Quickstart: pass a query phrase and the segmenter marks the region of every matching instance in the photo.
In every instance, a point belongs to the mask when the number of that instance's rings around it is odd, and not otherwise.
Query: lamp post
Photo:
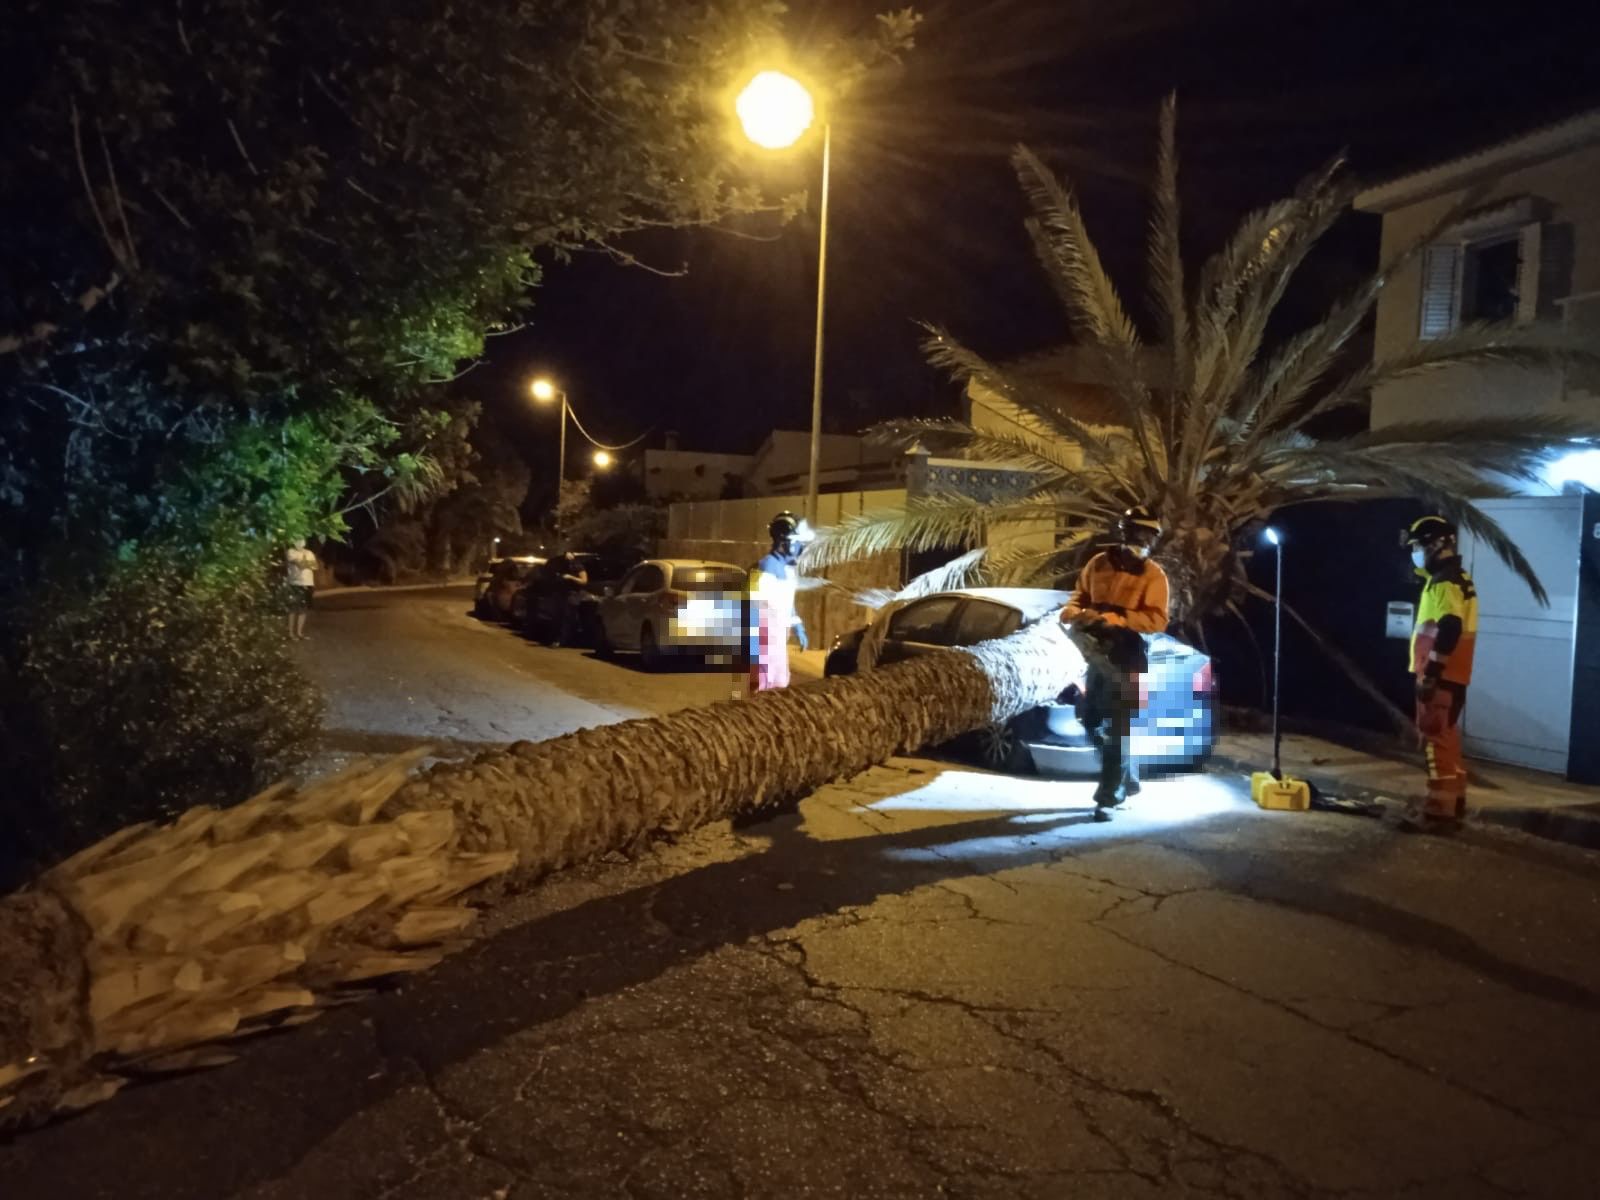
[[[795,78],[780,71],[766,70],[755,75],[739,93],[734,106],[747,138],[764,149],[779,150],[793,146],[809,129],[815,117],[815,102],[809,90]],[[827,246],[831,163],[831,124],[824,121],[819,216],[819,250],[812,401],[812,417],[805,515],[813,525],[817,520],[823,378]]]
[[[566,391],[557,387],[551,380],[545,377],[540,377],[533,380],[530,386],[530,391],[534,399],[541,404],[559,400],[560,404],[560,421],[556,505],[560,500],[560,489],[564,479],[566,455],[566,435],[569,404]]]
[[[1275,526],[1268,526],[1263,533],[1266,542],[1275,549],[1276,580],[1274,599],[1274,628],[1273,705],[1273,757],[1272,774],[1275,779],[1282,781],[1281,758],[1280,693],[1281,674],[1283,583],[1284,553],[1282,534]]]

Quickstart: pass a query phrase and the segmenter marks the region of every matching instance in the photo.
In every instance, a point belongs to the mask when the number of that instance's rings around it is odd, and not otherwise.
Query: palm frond
[[[1378,704],[1397,732],[1415,737],[1413,717],[1399,709],[1394,703],[1372,680],[1359,664],[1339,647],[1337,643],[1325,636],[1292,606],[1284,601],[1282,609],[1344,673],[1357,687]],[[1272,604],[1275,598],[1271,592],[1253,584],[1245,584],[1246,593]]]
[[[1374,499],[1386,496],[1415,498],[1477,538],[1526,583],[1539,605],[1548,606],[1548,595],[1531,563],[1501,526],[1471,502],[1475,499],[1506,498],[1519,493],[1459,461],[1438,458],[1418,460],[1416,455],[1404,456],[1413,466],[1367,451],[1343,452],[1326,448],[1287,455],[1272,470],[1310,469],[1317,474],[1292,481],[1293,499],[1336,498],[1338,488],[1356,489],[1356,498]]]
[[[810,571],[891,551],[908,550],[918,552],[954,547],[965,549],[984,541],[992,525],[1055,522],[1057,508],[1051,504],[1032,501],[990,503],[964,496],[944,495],[911,499],[904,506],[872,510],[846,518],[837,525],[820,531],[803,556],[802,565]]]
[[[1319,323],[1288,341],[1258,374],[1241,411],[1257,432],[1271,432],[1289,421],[1300,404],[1335,365],[1339,355],[1375,305],[1384,288],[1481,200],[1485,189],[1481,185],[1470,190],[1356,288]]]
[[[1399,354],[1354,372],[1308,408],[1299,423],[1304,424],[1327,413],[1365,402],[1375,387],[1455,367],[1504,368],[1538,372],[1567,368],[1600,369],[1600,346],[1594,338],[1551,323],[1518,324],[1503,322],[1468,324],[1441,338],[1418,342]]]
[[[1006,465],[1043,476],[1066,478],[1077,474],[1077,467],[1063,460],[1073,457],[1073,446],[1059,439],[1033,436],[1026,431],[1015,433],[980,431],[968,423],[945,419],[902,419],[882,423],[869,428],[864,435],[869,442],[907,449],[917,445],[942,457],[962,452],[983,463]]]
[[[1041,261],[1063,301],[1072,325],[1087,346],[1099,354],[1113,381],[1110,392],[1124,410],[1127,426],[1133,429],[1153,480],[1161,471],[1145,425],[1151,397],[1140,371],[1141,341],[1088,232],[1075,198],[1058,177],[1026,146],[1017,147],[1012,161],[1035,215],[1026,223]]]
[[[1011,159],[1033,210],[1032,226],[1036,232],[1036,244],[1051,275],[1064,285],[1062,295],[1072,322],[1096,345],[1128,353],[1138,350],[1139,337],[1090,237],[1074,196],[1048,166],[1027,146],[1017,146]]]
[[[1003,398],[1042,427],[1041,432],[1048,432],[1079,445],[1087,459],[1103,461],[1115,457],[1115,452],[1104,435],[1085,423],[1060,410],[1051,398],[1018,380],[1015,374],[988,362],[937,327],[926,326],[930,335],[922,342],[922,350],[929,363],[963,384],[975,381]]]
[[[1148,248],[1152,309],[1156,316],[1158,340],[1167,347],[1170,363],[1169,396],[1181,397],[1187,393],[1186,365],[1189,361],[1189,319],[1184,268],[1181,255],[1181,215],[1176,137],[1176,94],[1168,93],[1161,108]],[[1167,438],[1174,436],[1172,402],[1169,398],[1167,406]]]
[[[1600,417],[1584,417],[1558,413],[1533,413],[1514,417],[1480,417],[1408,422],[1388,425],[1344,438],[1333,444],[1346,449],[1370,449],[1394,446],[1433,446],[1445,453],[1476,445],[1521,450],[1531,453],[1555,453],[1562,449],[1600,441]]]
[[[947,563],[916,576],[900,589],[869,589],[854,593],[853,598],[858,605],[875,610],[880,610],[891,604],[902,603],[939,593],[975,585],[983,580],[986,574],[984,561],[989,552],[988,547],[980,547],[963,554]]]

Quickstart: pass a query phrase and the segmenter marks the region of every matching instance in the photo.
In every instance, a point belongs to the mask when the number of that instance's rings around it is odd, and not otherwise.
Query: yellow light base
[[[1251,798],[1258,806],[1266,810],[1289,811],[1306,811],[1311,807],[1310,786],[1304,781],[1287,776],[1281,779],[1275,778],[1271,772],[1255,772],[1251,778]]]

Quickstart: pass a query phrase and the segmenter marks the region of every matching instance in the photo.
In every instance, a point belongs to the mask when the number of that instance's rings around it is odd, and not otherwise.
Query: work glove
[[[800,650],[805,653],[809,648],[809,644],[807,632],[803,623],[797,623],[794,627],[795,637]]]

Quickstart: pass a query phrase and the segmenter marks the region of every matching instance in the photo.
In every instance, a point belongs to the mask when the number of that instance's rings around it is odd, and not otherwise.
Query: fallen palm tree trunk
[[[429,967],[462,940],[473,914],[457,898],[491,879],[530,879],[664,831],[681,831],[799,797],[837,778],[1020,713],[1055,696],[1067,684],[1063,633],[1051,620],[1000,641],[857,676],[513,746],[403,782],[422,752],[356,766],[298,791],[277,787],[233,809],[194,808],[167,827],[136,826],[109,837],[49,871],[28,890],[0,901],[0,1123],[25,1123],[104,1100],[135,1075],[226,1062],[220,1042],[306,1020],[365,981]]]

